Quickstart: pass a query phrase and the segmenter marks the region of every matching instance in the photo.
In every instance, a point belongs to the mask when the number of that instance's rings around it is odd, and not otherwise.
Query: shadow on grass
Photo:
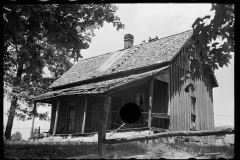
[[[4,142],[4,157],[7,158],[19,158],[23,159],[36,158],[64,158],[82,155],[94,153],[98,152],[97,151],[97,144],[95,143],[72,142],[68,142],[42,143],[26,142],[18,143],[8,142]]]
[[[4,157],[7,158],[11,158],[30,159],[35,158],[39,159],[44,158],[58,158],[63,159],[61,158],[75,157],[83,155],[92,154],[97,154],[98,152],[98,147],[97,143],[93,143],[79,142],[81,141],[75,142],[55,142],[49,143],[25,142],[17,142],[5,141],[4,144]],[[136,143],[128,143],[120,144],[106,145],[106,149],[109,150],[113,149],[125,151],[136,154],[141,154],[146,153],[146,145],[148,144],[143,144],[139,145],[139,144],[135,142]]]

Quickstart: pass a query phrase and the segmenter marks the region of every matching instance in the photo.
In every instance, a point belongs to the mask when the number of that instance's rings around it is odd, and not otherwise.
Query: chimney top
[[[158,38],[156,35],[156,38],[151,39],[151,37],[149,37],[149,42],[155,41],[159,39]]]
[[[134,36],[130,34],[126,34],[125,36],[124,34],[124,49],[131,48],[133,46],[133,42]]]

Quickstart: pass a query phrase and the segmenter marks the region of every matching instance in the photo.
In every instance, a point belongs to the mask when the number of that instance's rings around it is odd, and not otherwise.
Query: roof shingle
[[[99,82],[95,83],[91,83],[78,86],[64,89],[59,90],[55,91],[51,91],[40,95],[35,97],[34,100],[40,100],[52,98],[62,96],[72,95],[91,94],[97,94],[106,92],[110,90],[115,89],[120,86],[121,86],[134,82],[140,81],[159,73],[167,69],[168,69],[169,66],[166,66],[164,67],[146,72],[138,74],[135,74],[128,76],[113,79]]]
[[[72,83],[90,79],[97,77],[130,70],[152,65],[157,64],[168,61],[175,55],[186,41],[192,34],[192,29],[184,32],[170,36],[154,41],[134,46],[130,48],[117,51],[86,59],[80,61],[76,64],[58,79],[54,83],[49,86],[49,88],[52,88],[61,86]]]

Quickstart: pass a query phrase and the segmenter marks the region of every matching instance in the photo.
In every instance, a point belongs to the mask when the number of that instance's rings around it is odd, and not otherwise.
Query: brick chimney
[[[130,34],[126,34],[124,37],[124,49],[125,49],[129,48],[133,46],[133,42],[134,36]]]

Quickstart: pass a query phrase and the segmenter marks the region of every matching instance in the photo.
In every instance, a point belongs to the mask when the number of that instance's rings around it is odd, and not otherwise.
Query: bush
[[[22,135],[18,130],[16,133],[12,134],[11,139],[13,141],[18,141],[22,140]]]

